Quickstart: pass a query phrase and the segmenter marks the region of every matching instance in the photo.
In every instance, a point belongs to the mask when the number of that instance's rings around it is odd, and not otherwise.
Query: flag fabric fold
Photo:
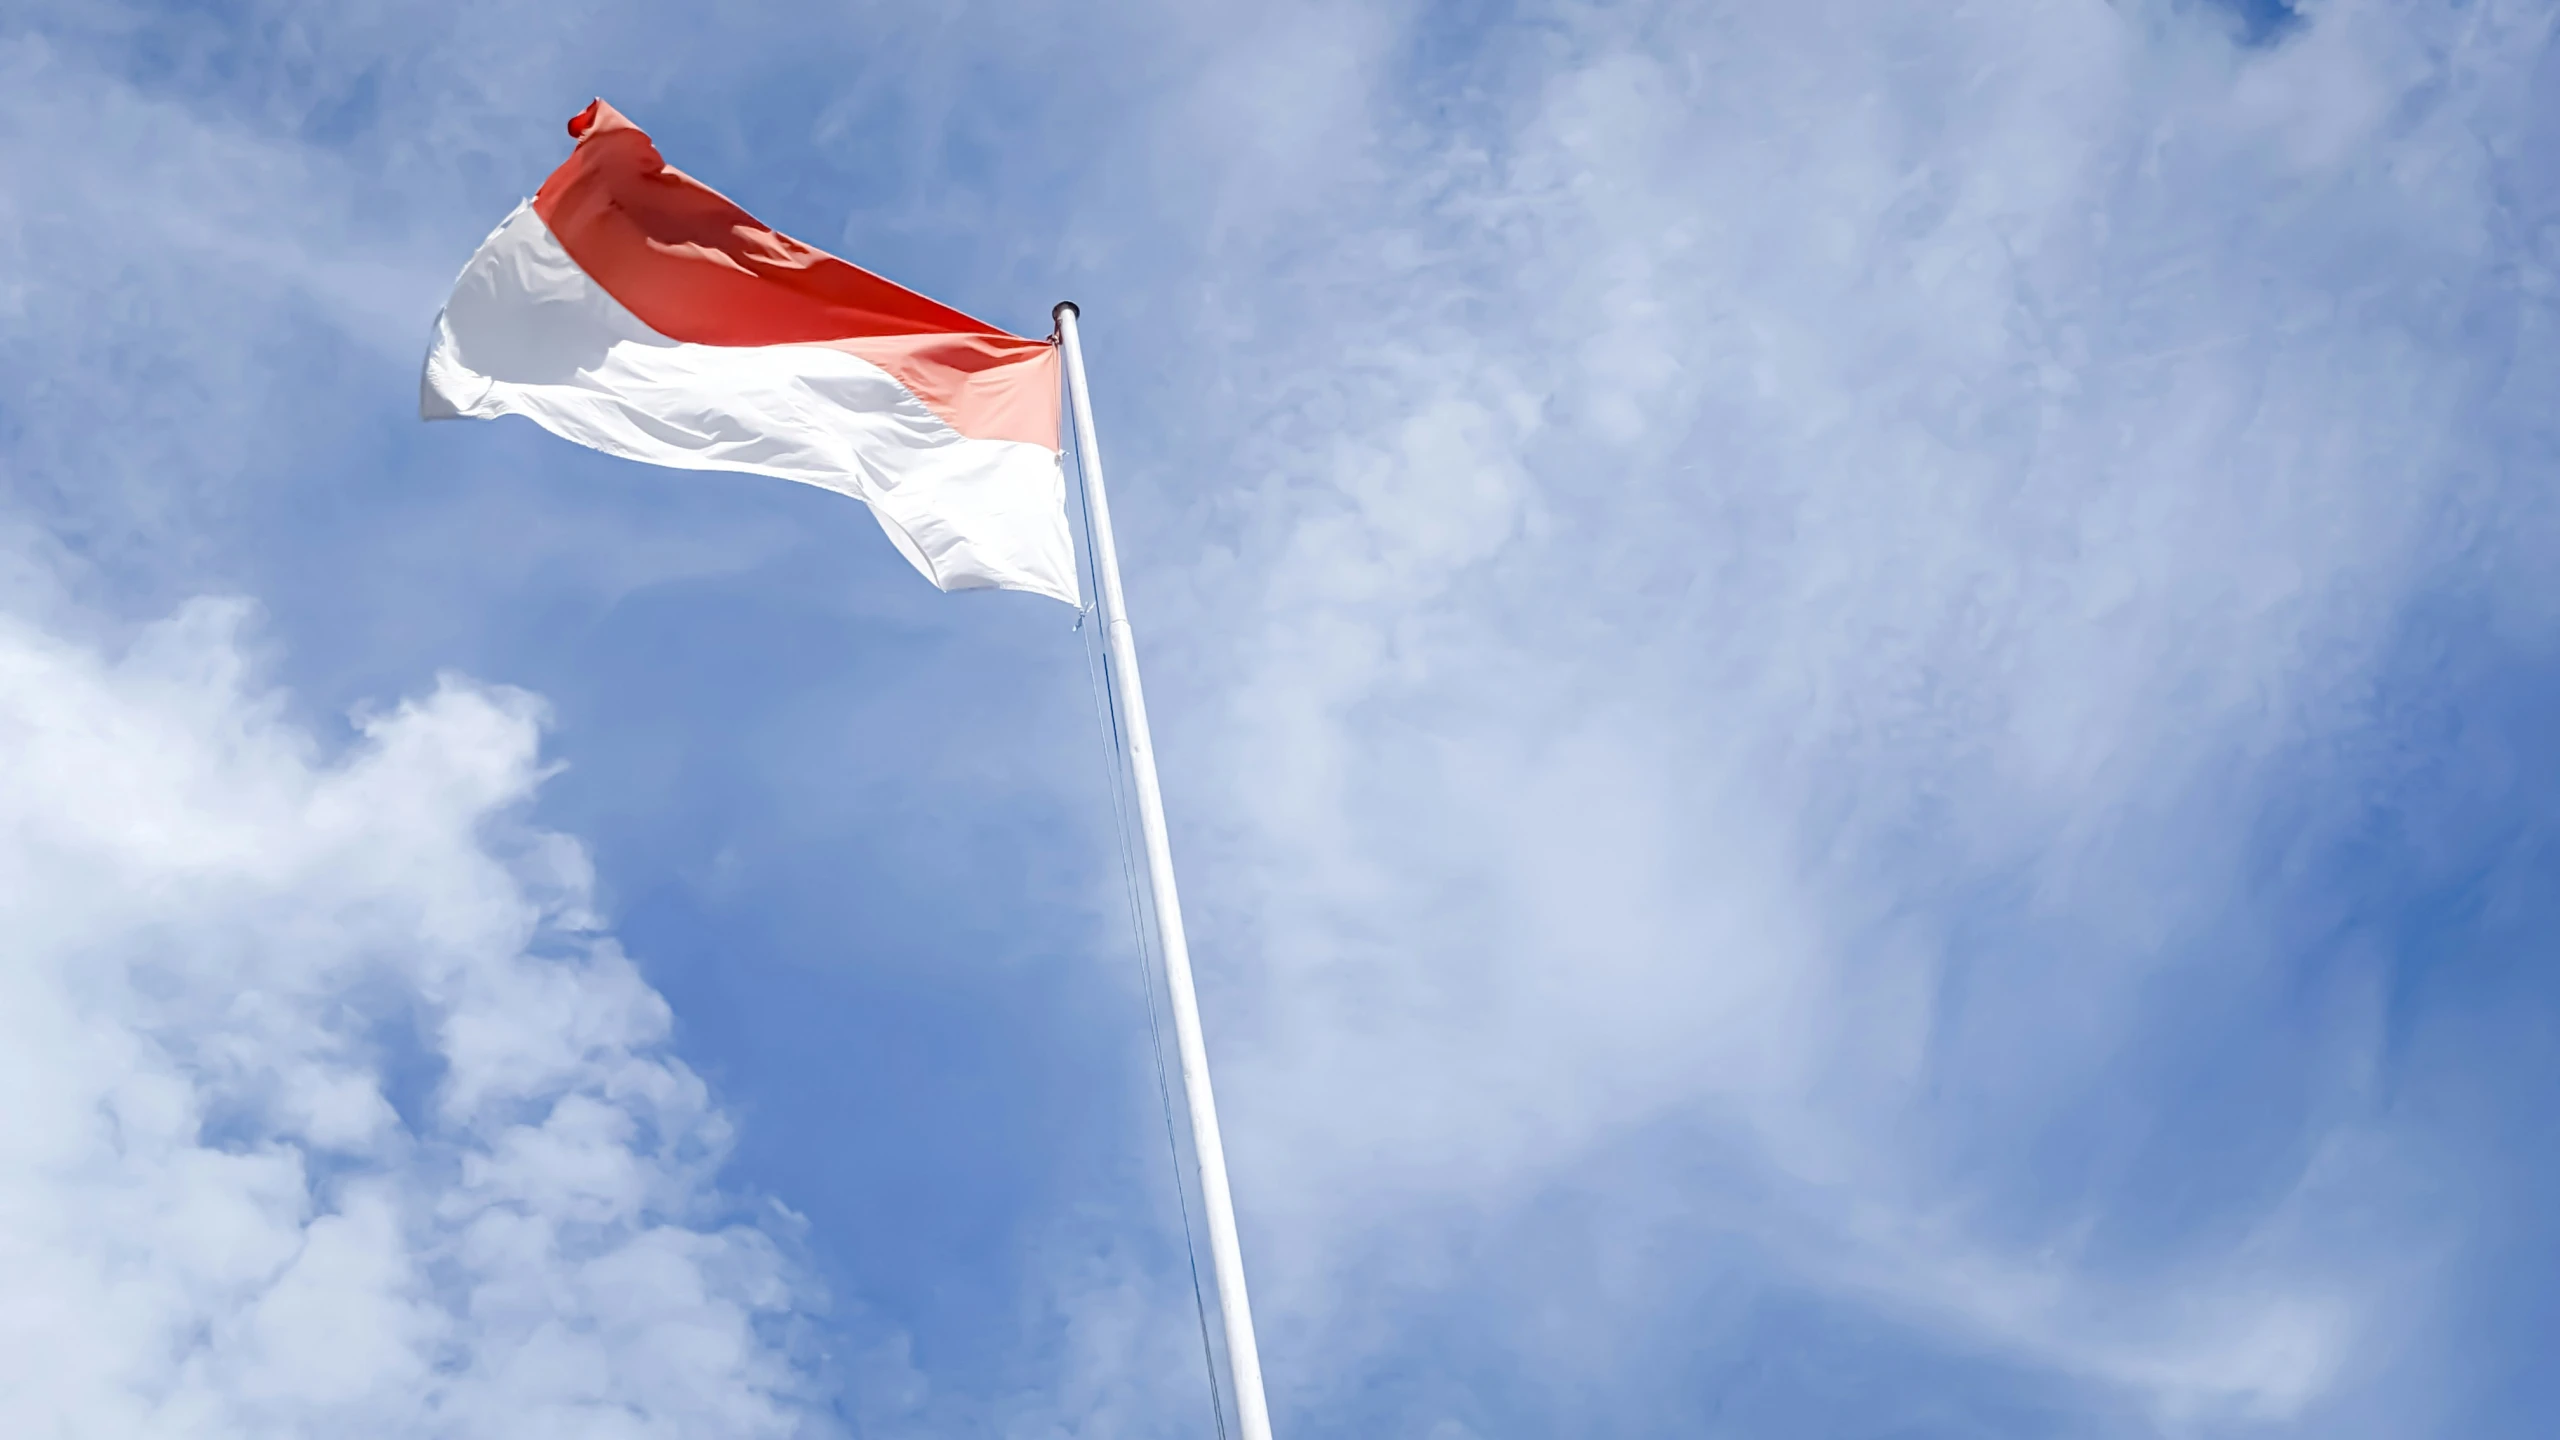
[[[774,231],[713,190],[667,165],[647,136],[600,99],[569,123],[576,147],[555,173],[490,235],[463,270],[438,320],[422,379],[421,414],[428,419],[524,416],[566,439],[630,459],[679,468],[752,472],[817,485],[867,502],[895,546],[940,589],[1011,588],[1079,603],[1059,452],[1059,361],[1053,344],[1012,335]]]

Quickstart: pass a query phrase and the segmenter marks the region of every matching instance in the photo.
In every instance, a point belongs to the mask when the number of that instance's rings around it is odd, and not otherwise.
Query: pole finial
[[[1080,317],[1080,307],[1074,302],[1070,300],[1062,300],[1052,307],[1053,324],[1064,314],[1072,313]]]

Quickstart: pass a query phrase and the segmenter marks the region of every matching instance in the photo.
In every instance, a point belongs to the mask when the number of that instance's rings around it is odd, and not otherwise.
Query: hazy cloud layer
[[[2409,783],[2391,699],[2411,606],[2550,532],[2514,430],[2551,379],[2547,293],[2515,275],[2542,175],[2519,149],[2549,33],[2540,8],[2332,5],[2267,50],[2240,49],[2211,12],[2144,6],[1994,7],[1925,18],[1865,5],[1558,11],[1535,37],[1492,33],[1454,69],[1369,88],[1370,124],[1306,213],[1362,216],[1364,242],[1254,249],[1225,263],[1275,278],[1225,307],[1247,392],[1282,397],[1247,452],[1252,496],[1201,515],[1234,538],[1185,584],[1201,600],[1178,792],[1228,797],[1203,882],[1259,961],[1217,997],[1245,1062],[1241,1151],[1273,1304],[1303,1375],[1335,1375],[1346,1338],[1368,1384],[1415,1362],[1410,1315],[1501,1275],[1523,1308],[1480,1324],[1564,1386],[1605,1385],[1710,1286],[1812,1285],[1938,1346],[2094,1382],[2067,1423],[2424,1425],[2371,1377],[2420,1362],[2408,1327],[2457,1237],[2385,1089],[2393,963],[2369,935],[2337,934],[2335,856],[2371,823],[2363,796]],[[2530,579],[2479,601],[2550,636]]]

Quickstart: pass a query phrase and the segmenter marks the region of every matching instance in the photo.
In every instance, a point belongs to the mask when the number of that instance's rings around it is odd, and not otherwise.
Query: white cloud
[[[1477,1264],[1541,1274],[1600,1330],[1641,1334],[1653,1312],[1592,1286],[1570,1236],[1489,1259],[1471,1247],[1558,1192],[1677,1193],[1675,1203],[1598,1205],[1668,1255],[1738,1232],[1800,1282],[1872,1305],[1941,1343],[2095,1385],[2093,1406],[2206,1422],[2327,1415],[2376,1375],[2366,1337],[2424,1294],[2432,1235],[2390,1183],[2392,1135],[2356,1097],[2381,1034],[2375,1008],[2345,1001],[2249,1077],[2289,1100],[2261,1147],[2219,1160],[2249,1178],[2187,1226],[2147,1216],[2135,1185],[2161,1131],[2213,1123],[2172,1085],[2197,1035],[2244,1022],[2278,977],[2310,966],[2254,847],[2289,785],[2357,783],[2373,684],[2409,600],[2521,497],[2479,487],[2482,378],[2507,361],[2457,318],[2495,279],[2496,167],[2549,22],[2534,8],[2322,7],[2282,48],[2242,54],[2203,15],[2173,7],[2009,5],[1947,12],[1850,5],[1556,8],[1469,68],[1534,84],[1368,94],[1370,147],[1427,157],[1395,168],[1340,156],[1321,254],[1280,235],[1259,258],[1276,277],[1197,323],[1228,341],[1233,392],[1278,397],[1226,451],[1253,498],[1190,518],[1230,543],[1181,573],[1139,579],[1141,638],[1163,637],[1175,808],[1208,806],[1192,846],[1210,1010],[1279,1377],[1352,1375]],[[2315,849],[2347,822],[2321,811],[2294,844]],[[2321,983],[2350,998],[2369,982],[2320,960]],[[1631,1137],[1706,1134],[1664,1156]]]
[[[242,648],[240,605],[200,601],[107,654],[30,622],[17,604],[0,623],[0,896],[6,896],[6,966],[0,966],[0,1264],[0,1406],[24,1432],[64,1435],[754,1436],[803,1433],[810,1387],[789,1353],[795,1278],[774,1247],[714,1186],[728,1131],[700,1080],[667,1050],[668,1009],[590,915],[583,854],[519,818],[540,777],[540,707],[529,695],[449,677],[427,695],[369,716],[343,748],[294,727]]]

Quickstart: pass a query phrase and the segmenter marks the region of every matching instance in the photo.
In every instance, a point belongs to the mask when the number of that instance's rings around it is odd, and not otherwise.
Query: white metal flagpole
[[[1096,562],[1096,580],[1114,689],[1126,732],[1136,803],[1208,1230],[1214,1279],[1242,1440],[1270,1440],[1271,1432],[1196,994],[1177,893],[1158,776],[1119,567],[1078,332],[1078,308],[1063,301],[1053,310],[1064,359]]]

